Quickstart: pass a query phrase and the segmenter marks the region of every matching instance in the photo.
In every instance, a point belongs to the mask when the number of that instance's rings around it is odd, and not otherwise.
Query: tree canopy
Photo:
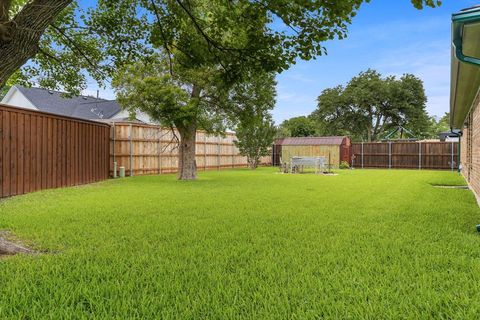
[[[369,1],[357,0],[315,2],[280,0],[203,1],[165,0],[98,0],[94,8],[79,7],[75,0],[0,0],[0,55],[3,59],[0,68],[0,88],[16,72],[22,68],[23,81],[51,89],[60,88],[75,93],[86,87],[87,75],[104,84],[116,67],[146,49],[154,48],[153,42],[160,43],[166,52],[173,48],[184,49],[186,54],[191,54],[188,42],[178,40],[175,30],[181,23],[188,24],[195,30],[193,35],[201,35],[198,41],[203,42],[212,57],[234,71],[247,60],[271,69],[284,70],[298,58],[309,59],[326,52],[321,42],[335,38],[344,38],[347,34],[347,27],[362,3]],[[435,7],[442,3],[437,0],[410,0],[414,7],[421,9],[426,6]],[[227,35],[221,31],[235,25],[244,27],[245,33],[235,33],[229,30]],[[263,32],[263,37],[257,37],[258,32]],[[104,49],[106,43],[115,43]]]
[[[317,124],[310,117],[302,116],[294,117],[287,120],[283,121],[277,129],[277,137],[303,137],[314,136],[318,133],[317,128]]]
[[[324,90],[318,98],[318,107],[310,116],[316,121],[326,134],[347,134],[359,140],[374,141],[385,137],[387,133],[401,126],[420,138],[428,136],[429,122],[429,117],[426,111],[426,104],[427,100],[422,81],[413,75],[405,74],[399,78],[392,76],[384,77],[375,70],[367,70],[352,78],[346,86],[339,86]]]

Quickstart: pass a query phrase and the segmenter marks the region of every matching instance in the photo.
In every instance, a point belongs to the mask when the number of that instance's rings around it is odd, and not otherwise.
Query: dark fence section
[[[399,168],[422,169],[449,169],[453,170],[458,168],[459,147],[457,142],[386,142],[382,143],[352,143],[353,167],[358,168]]]
[[[109,143],[110,125],[86,120],[61,116],[24,109],[0,105],[0,198],[32,192],[37,190],[79,185],[107,179],[109,175]]]

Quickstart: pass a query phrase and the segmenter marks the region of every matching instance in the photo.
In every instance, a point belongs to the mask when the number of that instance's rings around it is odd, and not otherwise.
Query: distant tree
[[[292,136],[290,130],[287,128],[281,125],[279,125],[275,127],[275,139],[280,138],[290,137]]]
[[[358,140],[375,141],[383,137],[390,131],[401,126],[412,132],[416,137],[424,137],[428,135],[429,119],[426,109],[426,97],[422,81],[413,75],[407,73],[398,79],[393,76],[383,78],[379,72],[370,69],[354,77],[345,87],[339,86],[324,90],[318,98],[318,106],[311,116],[322,128],[332,134],[347,134]]]
[[[447,112],[440,118],[431,117],[430,120],[430,125],[429,134],[428,138],[438,138],[440,133],[445,132],[449,132],[450,130],[450,126],[449,119],[450,117],[448,112]]]
[[[437,133],[445,132],[450,131],[450,116],[449,112],[446,112],[443,117],[441,117],[437,123]]]
[[[248,161],[249,166],[252,170],[257,168],[261,158],[268,155],[273,142],[276,130],[272,119],[269,114],[260,114],[255,115],[247,122],[239,124],[236,129],[236,134],[238,141],[235,141],[235,145],[239,148],[240,154],[246,156]]]
[[[241,154],[247,157],[250,169],[257,169],[261,157],[269,155],[269,150],[273,142],[276,131],[270,112],[274,108],[276,95],[274,74],[259,74],[251,76],[249,81],[235,85],[231,93],[232,113],[232,121],[237,123],[235,131],[238,140],[235,143]]]
[[[292,137],[302,137],[315,136],[317,132],[317,128],[314,121],[308,117],[304,116],[299,116],[301,117],[296,117],[283,121],[278,130],[280,130],[285,133]]]

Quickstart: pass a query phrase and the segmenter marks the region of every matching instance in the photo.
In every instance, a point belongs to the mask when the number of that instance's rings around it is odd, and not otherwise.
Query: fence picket
[[[108,168],[104,168],[105,173],[101,174],[94,170],[89,170],[84,176],[79,174],[81,165],[75,158],[88,152],[95,155],[95,159],[87,159],[95,163],[105,163],[104,159],[109,158],[109,149],[101,147],[102,139],[93,138],[88,141],[85,135],[76,137],[78,129],[90,126],[96,128],[97,132],[109,131],[109,125],[91,121],[61,116],[30,110],[8,106],[0,105],[0,139],[1,143],[0,158],[0,197],[6,197],[17,194],[22,194],[42,189],[61,187],[63,185],[76,185],[104,179],[108,177]],[[90,149],[95,150],[94,154]]]

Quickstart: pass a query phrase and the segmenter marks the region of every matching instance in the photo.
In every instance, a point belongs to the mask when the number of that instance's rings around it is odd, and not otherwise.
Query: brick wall
[[[480,200],[480,106],[480,100],[477,98],[475,106],[468,115],[465,128],[463,130],[463,135],[461,139],[461,155],[462,173],[479,200]]]
[[[469,133],[469,129],[468,128],[464,128],[462,137],[460,139],[460,146],[461,144],[460,153],[460,161],[462,168],[462,172],[468,182],[469,179],[469,164],[468,166],[469,161],[467,159],[467,137]]]

